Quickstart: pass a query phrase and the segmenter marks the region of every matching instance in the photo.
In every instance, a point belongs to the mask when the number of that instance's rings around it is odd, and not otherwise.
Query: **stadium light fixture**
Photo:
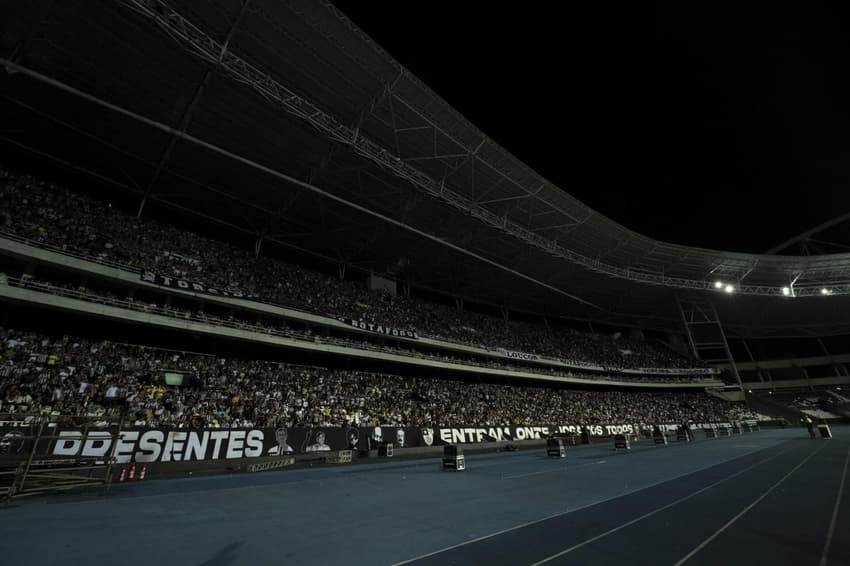
[[[723,283],[720,281],[715,281],[714,286],[716,289],[720,289],[723,287]]]
[[[822,288],[821,290],[821,294],[823,295],[827,295],[831,294],[831,292],[830,290],[826,288]]]
[[[784,296],[788,296],[792,293],[791,292],[790,288],[786,286],[787,287],[782,287],[781,291]]]
[[[727,284],[724,289],[726,293],[733,293],[735,289],[733,285],[729,284]]]

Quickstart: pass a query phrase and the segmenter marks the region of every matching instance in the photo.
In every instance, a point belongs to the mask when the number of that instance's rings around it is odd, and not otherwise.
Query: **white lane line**
[[[713,534],[701,543],[681,559],[673,565],[680,566],[686,562],[721,534],[728,528],[765,498],[778,487],[783,483],[795,472],[813,457],[825,448],[828,444],[824,444],[813,452],[794,467],[790,471],[755,500],[737,514]]]
[[[819,566],[826,566],[827,564],[828,555],[838,516],[840,504],[842,498],[848,467],[848,463],[850,463],[850,448],[848,451],[845,461],[841,481],[836,499],[831,521],[827,534],[823,551]]]
[[[507,476],[503,476],[503,479],[511,479],[520,478],[556,472],[560,472],[578,469],[589,466],[603,464],[607,462],[607,460],[602,460],[600,461],[592,462],[574,466],[562,466],[554,469]]]
[[[772,460],[789,451],[790,448],[775,455],[751,465],[739,471],[713,483],[699,490],[629,521],[619,526],[581,542],[560,552],[545,558],[531,565],[536,566],[549,562],[621,530],[639,522],[656,514],[690,499],[746,472],[760,465]]]
[[[509,532],[582,510],[642,491],[669,482],[686,477],[717,466],[754,454],[755,452],[730,458],[672,477],[661,480],[636,489],[624,492],[564,511],[495,532],[408,559],[391,564],[390,566],[401,566],[407,564],[464,546],[494,537]],[[787,448],[776,455],[759,462],[759,464],[773,459],[789,451],[792,448]]]
[[[538,454],[527,454],[522,454],[523,458],[518,458],[511,461],[500,461],[481,464],[475,464],[475,470],[494,468],[509,465],[526,464],[534,463],[545,457]],[[468,462],[475,462],[475,456],[471,458],[467,458]],[[509,458],[513,458],[513,456],[506,456]]]

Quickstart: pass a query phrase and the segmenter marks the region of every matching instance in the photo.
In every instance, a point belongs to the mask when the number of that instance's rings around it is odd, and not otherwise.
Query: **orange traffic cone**
[[[126,478],[126,475],[127,471],[126,467],[122,467],[120,473],[118,482],[124,482]]]
[[[131,464],[129,470],[129,476],[128,481],[134,481],[135,477],[135,464]]]
[[[139,481],[143,481],[145,479],[146,471],[146,465],[142,465],[140,471],[139,477]]]

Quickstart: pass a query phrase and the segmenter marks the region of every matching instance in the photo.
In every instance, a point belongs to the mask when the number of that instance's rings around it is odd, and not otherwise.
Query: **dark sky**
[[[742,3],[720,8],[689,3],[622,8],[609,4],[587,7],[551,3],[395,2],[336,1],[336,5],[370,36],[484,132],[551,181],[599,211],[633,229],[656,238],[679,243],[760,253],[803,231],[850,210],[850,39],[847,14],[808,3],[763,7]]]

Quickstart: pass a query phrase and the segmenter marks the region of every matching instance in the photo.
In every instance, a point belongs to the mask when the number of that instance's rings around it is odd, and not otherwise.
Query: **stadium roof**
[[[714,293],[720,317],[732,334],[761,335],[826,334],[850,331],[846,310],[850,303],[850,253],[803,257],[742,254],[694,248],[649,239],[599,214],[569,195],[569,187],[556,187],[493,142],[396,62],[328,2],[252,0],[122,0],[69,4],[43,0],[7,5],[0,27],[0,47],[6,72],[0,78],[3,147],[35,153],[141,195],[340,262],[380,272],[409,259],[403,274],[413,284],[516,309],[614,323],[673,329],[682,326],[674,298],[681,293]]]

